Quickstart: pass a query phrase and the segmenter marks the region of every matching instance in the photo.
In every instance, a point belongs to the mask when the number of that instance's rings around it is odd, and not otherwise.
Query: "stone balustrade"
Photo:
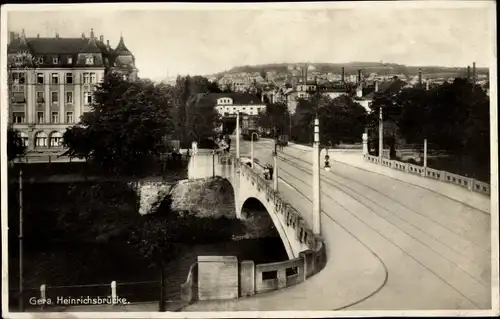
[[[387,159],[365,154],[364,159],[370,162],[413,174],[458,185],[469,189],[469,190],[489,195],[490,193],[490,185],[471,178],[443,171],[430,168],[388,159]]]

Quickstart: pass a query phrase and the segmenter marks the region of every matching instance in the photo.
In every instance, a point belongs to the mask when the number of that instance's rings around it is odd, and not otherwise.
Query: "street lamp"
[[[255,167],[254,166],[254,153],[253,142],[253,138],[254,134],[258,137],[258,133],[256,132],[252,132],[251,137],[251,168]]]
[[[237,111],[236,116],[236,158],[239,159],[240,157],[240,140],[239,142],[240,136],[240,125],[239,121],[240,121],[239,111]]]
[[[325,148],[326,153],[325,158],[325,171],[329,172],[331,168],[329,161],[330,158],[328,154],[329,148],[333,147],[332,146],[332,144],[330,140],[329,142],[329,146]]]

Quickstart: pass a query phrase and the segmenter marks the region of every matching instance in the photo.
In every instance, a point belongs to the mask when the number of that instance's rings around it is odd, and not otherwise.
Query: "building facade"
[[[108,40],[106,44],[102,35],[97,40],[92,29],[88,38],[83,34],[78,38],[61,38],[58,34],[53,38],[27,38],[23,30],[20,35],[10,32],[8,48],[9,90],[9,113],[14,129],[19,131],[24,144],[32,151],[41,151],[61,148],[62,138],[66,128],[78,122],[82,114],[90,110],[96,85],[102,81],[106,72],[114,72],[122,74],[124,78],[133,80],[137,78],[137,70],[134,56],[125,46],[123,36],[115,50],[110,47]]]

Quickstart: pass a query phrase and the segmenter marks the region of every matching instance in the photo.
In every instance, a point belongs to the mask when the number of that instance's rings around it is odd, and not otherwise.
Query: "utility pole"
[[[24,295],[23,290],[23,173],[20,169],[19,176],[19,308],[22,313],[24,310],[23,299]]]
[[[379,159],[382,160],[383,156],[383,113],[382,108],[380,105],[379,112]]]
[[[236,158],[239,159],[240,157],[240,140],[239,142],[240,136],[240,125],[239,123],[240,119],[239,115],[239,111],[237,111],[236,118]]]
[[[321,213],[321,201],[320,178],[320,160],[319,156],[320,154],[319,123],[319,119],[316,117],[314,121],[314,140],[312,153],[313,155],[312,164],[313,162],[313,211],[313,233],[317,235],[321,233],[320,219]]]

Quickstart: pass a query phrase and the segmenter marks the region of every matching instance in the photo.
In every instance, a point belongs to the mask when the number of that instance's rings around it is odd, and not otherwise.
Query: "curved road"
[[[279,291],[236,300],[195,303],[182,311],[214,310],[219,311],[246,310],[406,310],[491,309],[490,241],[490,217],[489,213],[434,191],[338,162],[332,162],[331,172],[321,171],[322,209],[322,232],[328,248],[328,262],[326,268],[302,284]],[[289,202],[301,212],[311,212],[311,151],[286,146],[279,154],[278,173],[280,177],[279,190]],[[254,143],[254,155],[262,163],[272,163],[271,153],[273,141],[261,140]],[[249,143],[241,141],[241,156],[249,156]],[[457,187],[456,192],[467,197],[468,190]],[[303,218],[311,225],[311,215],[306,213]],[[485,195],[484,201],[490,201]]]

